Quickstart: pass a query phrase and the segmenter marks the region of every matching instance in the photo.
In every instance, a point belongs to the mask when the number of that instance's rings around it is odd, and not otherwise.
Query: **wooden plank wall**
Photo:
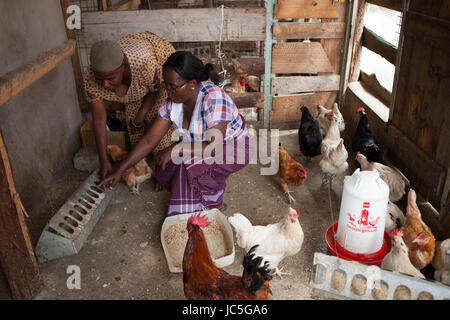
[[[275,5],[274,18],[279,20],[273,27],[273,38],[278,42],[273,46],[272,67],[272,72],[275,76],[271,84],[273,98],[270,116],[270,128],[291,129],[298,128],[301,117],[300,106],[304,103],[315,115],[317,103],[331,108],[336,99],[339,88],[339,75],[342,57],[345,28],[345,19],[347,2],[318,1],[303,0],[299,1],[289,0],[284,0]],[[305,18],[310,19],[305,22]]]
[[[421,194],[429,200],[435,208],[439,209],[446,175],[450,164],[450,61],[450,7],[447,1],[440,0],[431,2],[420,0],[412,0],[405,18],[404,43],[401,60],[397,91],[392,118],[392,124],[404,137],[412,142],[410,149],[416,148],[425,154],[432,160],[435,165],[431,166],[435,172],[419,170],[416,162],[422,159],[398,156],[399,166],[418,181],[417,188]]]

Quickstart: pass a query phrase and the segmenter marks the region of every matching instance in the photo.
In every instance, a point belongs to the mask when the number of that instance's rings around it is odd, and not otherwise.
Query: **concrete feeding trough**
[[[211,256],[217,267],[222,268],[231,264],[234,262],[235,253],[233,233],[232,229],[225,215],[217,209],[210,209],[212,210],[203,211],[202,215],[206,214],[209,221],[211,223],[209,227],[202,229],[206,239]],[[197,212],[192,213],[182,214],[167,217],[164,222],[161,229],[161,241],[169,269],[172,273],[182,272],[182,258],[184,254],[184,250],[188,239],[186,227],[188,219]]]
[[[435,281],[421,279],[411,276],[385,270],[373,265],[362,264],[354,261],[348,261],[340,258],[319,253],[314,253],[314,265],[310,283],[315,292],[336,299],[375,300],[450,300],[450,287]]]
[[[98,170],[95,170],[71,196],[49,221],[45,227],[36,246],[35,251],[36,256],[39,262],[43,262],[54,259],[75,254],[79,252],[114,194],[115,190],[104,191],[98,187]]]

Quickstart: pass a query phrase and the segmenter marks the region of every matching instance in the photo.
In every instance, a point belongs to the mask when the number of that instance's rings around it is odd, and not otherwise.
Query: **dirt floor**
[[[130,194],[125,184],[121,183],[116,187],[116,192],[79,254],[66,257],[40,264],[45,287],[36,299],[185,299],[183,292],[182,273],[171,273],[168,268],[160,238],[161,226],[166,216],[170,192],[165,191],[155,192],[152,181],[141,186],[141,194],[137,196]],[[281,278],[276,277],[270,282],[273,294],[272,299],[288,299],[308,300],[325,298],[314,294],[309,285],[314,252],[328,253],[324,238],[325,231],[332,223],[338,220],[343,181],[343,176],[336,178],[333,182],[331,192],[331,213],[327,184],[322,185],[322,177],[318,158],[309,163],[300,154],[296,131],[282,131],[279,140],[292,156],[307,168],[308,176],[305,186],[291,187],[293,197],[298,201],[292,205],[300,215],[299,219],[305,235],[305,239],[301,251],[294,256],[285,258],[279,265],[284,271],[292,274]],[[224,202],[229,206],[223,213],[227,216],[239,212],[247,216],[252,223],[263,225],[280,221],[288,211],[289,205],[283,193],[276,175],[272,176],[260,176],[261,164],[250,165],[228,178]],[[51,195],[47,195],[51,208],[50,212],[55,212],[89,175],[72,169],[52,188]],[[81,271],[81,289],[68,290],[66,283],[68,278],[67,269],[69,265],[78,265]],[[234,263],[224,269],[228,272],[237,275],[242,274],[242,261],[244,250],[235,245],[236,254]],[[9,299],[9,292],[3,276],[0,272],[0,299]],[[39,228],[30,228],[30,234],[35,245],[46,221],[37,224]],[[348,174],[354,171],[354,164],[350,159]]]

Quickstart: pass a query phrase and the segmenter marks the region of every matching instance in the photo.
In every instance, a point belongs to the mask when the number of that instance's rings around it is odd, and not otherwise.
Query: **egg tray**
[[[39,262],[43,262],[54,259],[75,254],[79,252],[109,203],[115,191],[115,189],[104,191],[98,187],[98,169],[93,172],[71,196],[47,223],[40,237],[35,249],[35,253]]]
[[[406,296],[410,300],[432,299],[435,300],[450,300],[450,287],[435,281],[426,280],[382,269],[378,266],[362,264],[354,261],[350,261],[316,252],[314,255],[313,270],[310,282],[310,286],[314,288],[315,293],[324,295],[331,298],[345,300],[392,300],[403,299],[405,295],[399,299],[398,290],[402,290],[407,293]],[[337,273],[341,274],[345,284],[337,286],[333,281],[333,275]],[[373,294],[383,286],[388,288],[383,297]],[[364,284],[365,290],[355,290],[357,281]]]

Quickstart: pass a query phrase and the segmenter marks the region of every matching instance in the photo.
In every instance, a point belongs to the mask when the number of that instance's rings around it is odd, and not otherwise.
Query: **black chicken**
[[[355,155],[359,152],[366,156],[369,162],[381,162],[381,150],[373,137],[368,120],[368,118],[364,108],[360,107],[357,111],[360,115],[360,119],[356,131],[352,144],[352,148]]]
[[[321,148],[322,136],[318,122],[314,119],[306,106],[302,105],[301,107],[302,115],[300,126],[298,130],[298,135],[300,150],[308,159],[316,156],[321,154]]]

